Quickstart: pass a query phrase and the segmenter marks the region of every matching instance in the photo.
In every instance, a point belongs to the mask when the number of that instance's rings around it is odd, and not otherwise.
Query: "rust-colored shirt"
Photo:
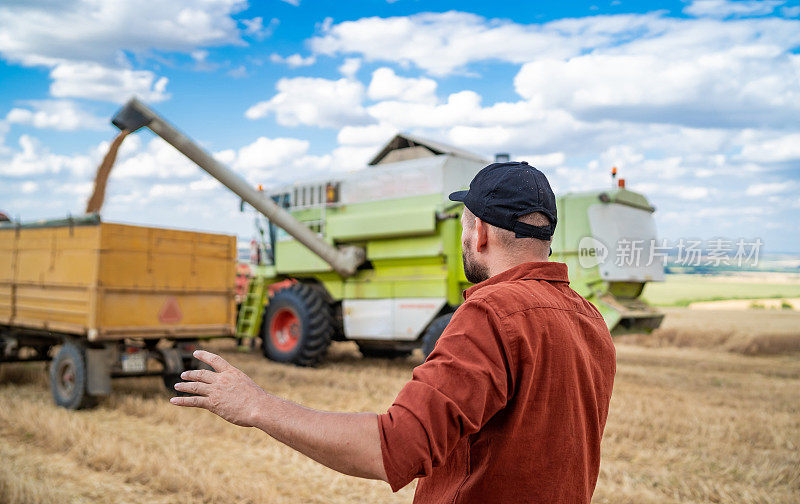
[[[615,352],[607,326],[596,308],[569,288],[566,264],[550,262],[522,263],[464,291],[465,302],[459,307],[426,362],[413,370],[413,379],[406,384],[387,413],[379,417],[383,463],[392,489],[396,492],[415,478],[420,478],[414,502],[435,503],[589,503],[596,484],[600,460],[600,442],[607,416],[615,371]]]

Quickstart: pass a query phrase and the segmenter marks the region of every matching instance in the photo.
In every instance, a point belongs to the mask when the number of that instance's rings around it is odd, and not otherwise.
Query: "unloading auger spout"
[[[148,107],[133,97],[113,118],[112,123],[121,130],[133,132],[143,127],[148,128],[178,150],[205,171],[265,216],[276,225],[283,229],[331,266],[336,272],[345,277],[354,275],[358,267],[366,259],[363,248],[352,246],[335,247],[322,239],[310,229],[276,204],[267,196],[253,187],[240,176],[224,165]]]

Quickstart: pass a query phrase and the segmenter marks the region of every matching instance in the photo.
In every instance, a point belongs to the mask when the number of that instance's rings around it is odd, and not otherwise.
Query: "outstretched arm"
[[[193,353],[196,358],[212,366],[217,371],[195,370],[182,373],[181,378],[188,381],[174,385],[176,390],[195,395],[184,397],[173,397],[170,402],[179,406],[204,408],[232,423],[241,426],[258,428],[279,441],[328,467],[345,474],[366,478],[387,481],[382,459],[377,415],[372,413],[334,413],[310,409],[267,393],[246,375],[219,356],[201,349]]]

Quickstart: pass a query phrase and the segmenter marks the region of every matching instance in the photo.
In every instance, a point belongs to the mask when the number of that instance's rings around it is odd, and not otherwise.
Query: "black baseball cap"
[[[471,181],[469,190],[457,191],[449,195],[450,200],[463,202],[470,211],[485,222],[501,228],[515,232],[516,238],[536,238],[547,241],[552,238],[557,222],[556,199],[547,179],[543,173],[526,162],[513,162],[493,163],[483,168]],[[535,226],[517,221],[519,217],[534,212],[540,212],[550,219],[550,226]]]

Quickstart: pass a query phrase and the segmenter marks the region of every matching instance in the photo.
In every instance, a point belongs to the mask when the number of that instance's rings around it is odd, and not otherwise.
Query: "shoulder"
[[[471,296],[467,302],[473,302],[491,309],[501,320],[523,311],[536,311],[553,309],[580,313],[593,318],[603,318],[592,304],[569,287],[569,283],[561,282],[552,282],[534,279],[525,279],[502,282],[485,287]]]
[[[513,281],[506,281],[486,286],[473,294],[464,304],[472,304],[489,309],[501,319],[505,318],[519,311],[529,309],[550,306],[553,302],[554,292],[547,292],[549,283],[536,280],[515,280]]]

